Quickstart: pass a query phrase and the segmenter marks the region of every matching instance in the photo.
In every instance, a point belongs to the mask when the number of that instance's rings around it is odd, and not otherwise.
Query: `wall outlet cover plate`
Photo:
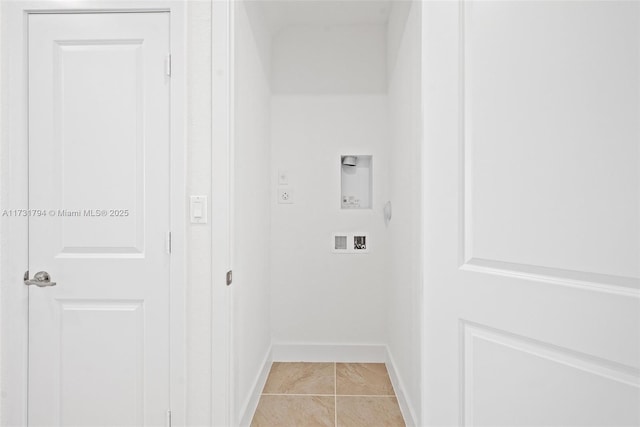
[[[290,187],[282,188],[282,187],[277,189],[277,200],[279,204],[292,204],[294,203],[293,198],[293,189],[289,188]]]

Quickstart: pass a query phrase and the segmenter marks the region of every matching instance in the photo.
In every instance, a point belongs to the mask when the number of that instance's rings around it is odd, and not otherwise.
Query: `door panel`
[[[602,359],[597,359],[560,347],[465,322],[463,331],[464,349],[464,417],[468,424],[481,425],[528,425],[532,426],[559,425],[619,426],[629,424],[629,420],[637,420],[640,395],[637,372],[625,366]]]
[[[537,2],[468,1],[462,2],[425,2],[423,12],[425,144],[424,157],[425,194],[425,387],[424,420],[430,425],[639,425],[640,417],[640,5],[636,2]]]
[[[55,154],[59,155],[59,176],[61,180],[59,187],[60,206],[72,212],[98,206],[128,206],[133,208],[128,216],[104,223],[96,230],[94,217],[87,216],[63,218],[61,225],[62,255],[75,257],[81,254],[130,256],[143,253],[144,231],[144,110],[143,39],[133,40],[86,40],[55,42],[54,52],[54,122],[57,126],[54,145]],[[104,138],[100,143],[87,143],[86,139],[97,134]],[[117,173],[111,172],[114,167],[118,168]],[[56,192],[56,182],[51,184]]]
[[[29,287],[29,425],[163,425],[169,408],[169,260],[165,241],[169,226],[169,78],[165,74],[165,60],[169,50],[169,13],[74,13],[70,14],[29,14],[29,205],[41,213],[29,219],[29,264],[32,277],[39,269],[48,271],[56,287]]]
[[[93,299],[95,300],[57,299],[56,315],[60,323],[59,339],[60,353],[61,418],[66,424],[139,425],[144,418],[143,384],[144,380],[144,312],[143,301]],[[118,411],[96,411],[96,401],[108,403],[110,407],[119,408]],[[99,331],[106,332],[111,330],[119,333],[95,333]],[[108,372],[108,381],[105,381],[105,372]],[[78,378],[78,373],[82,373],[82,379]],[[80,338],[83,345],[77,345]]]
[[[640,231],[638,145],[640,134],[638,125],[639,75],[637,46],[640,34],[637,5],[581,2],[577,5],[566,2],[544,7],[529,1],[509,6],[493,2],[480,5],[469,1],[464,10],[464,172],[465,261],[480,259],[516,272],[546,267],[548,275],[563,277],[581,276],[581,280],[600,282],[608,275],[613,283],[636,283],[640,277]]]

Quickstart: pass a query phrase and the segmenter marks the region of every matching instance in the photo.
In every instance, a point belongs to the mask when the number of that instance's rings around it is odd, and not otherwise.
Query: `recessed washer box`
[[[369,233],[363,232],[338,232],[332,233],[331,244],[331,250],[333,253],[354,254],[368,253],[370,249],[370,244]]]
[[[372,155],[366,155],[346,154],[340,156],[341,180],[341,209],[346,210],[372,209]]]

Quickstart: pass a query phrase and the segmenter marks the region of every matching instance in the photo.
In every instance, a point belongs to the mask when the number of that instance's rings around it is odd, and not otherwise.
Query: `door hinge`
[[[172,411],[168,410],[166,416],[166,425],[167,427],[171,427],[172,420],[171,419],[171,412]]]
[[[171,75],[171,55],[169,52],[166,56],[165,61],[165,74],[170,77]]]
[[[226,285],[228,286],[232,284],[233,278],[233,274],[232,270],[229,270],[226,274]]]
[[[167,254],[171,254],[172,248],[172,234],[170,231],[166,233],[166,250]]]

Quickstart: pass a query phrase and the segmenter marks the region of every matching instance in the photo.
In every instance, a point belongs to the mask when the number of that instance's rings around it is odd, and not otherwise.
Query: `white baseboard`
[[[312,343],[302,344],[279,343],[272,346],[272,360],[279,362],[328,362],[355,363],[359,362],[364,363],[384,363],[387,358],[387,353],[386,346],[381,344],[365,344],[361,345],[341,344],[316,344]]]
[[[398,401],[406,426],[409,427],[417,426],[417,419],[413,410],[406,398],[405,388],[403,383],[397,373],[393,357],[387,347],[386,350],[386,358],[385,363]]]
[[[251,394],[247,398],[241,412],[242,416],[239,425],[243,427],[250,426],[252,420],[258,405],[260,397],[264,388],[271,366],[273,360],[272,355],[272,349],[270,348],[267,352],[263,360],[262,367],[255,380],[253,385]]]

